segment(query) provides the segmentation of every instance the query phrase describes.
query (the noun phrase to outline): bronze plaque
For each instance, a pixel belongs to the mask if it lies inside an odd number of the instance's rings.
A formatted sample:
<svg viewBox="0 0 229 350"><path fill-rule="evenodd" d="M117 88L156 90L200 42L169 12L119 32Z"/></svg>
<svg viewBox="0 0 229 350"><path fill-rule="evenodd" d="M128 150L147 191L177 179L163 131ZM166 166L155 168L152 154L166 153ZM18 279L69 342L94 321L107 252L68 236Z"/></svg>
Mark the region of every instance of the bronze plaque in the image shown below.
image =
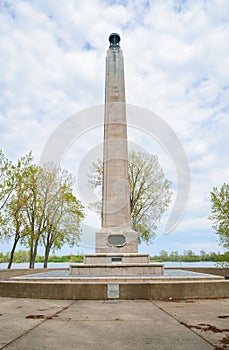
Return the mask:
<svg viewBox="0 0 229 350"><path fill-rule="evenodd" d="M109 235L108 238L108 244L111 246L121 247L125 245L126 244L126 240L124 235L118 234L114 234L116 235Z"/></svg>

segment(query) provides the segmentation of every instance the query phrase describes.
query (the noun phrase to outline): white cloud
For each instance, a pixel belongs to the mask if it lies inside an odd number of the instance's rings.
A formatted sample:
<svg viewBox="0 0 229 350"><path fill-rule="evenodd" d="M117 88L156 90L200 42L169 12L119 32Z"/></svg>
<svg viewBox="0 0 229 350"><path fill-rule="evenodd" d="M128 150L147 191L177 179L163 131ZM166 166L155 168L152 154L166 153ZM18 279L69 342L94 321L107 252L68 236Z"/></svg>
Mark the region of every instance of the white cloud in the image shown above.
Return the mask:
<svg viewBox="0 0 229 350"><path fill-rule="evenodd" d="M190 162L191 176L191 192L188 210L181 227L186 231L191 224L208 232L209 224L204 220L209 214L209 192L213 186L219 186L224 182L228 182L229 165L228 144L228 71L229 61L228 24L229 2L225 0L187 1L110 1L48 0L23 0L16 2L8 0L0 3L0 33L1 37L0 50L0 125L1 147L10 158L16 159L26 152L32 150L38 160L44 143L57 125L74 113L89 106L103 103L104 96L105 59L109 33L116 31L121 34L121 46L124 52L127 102L145 107L161 116L177 133L183 144ZM166 155L152 143L152 151L160 152L159 157L166 168L166 175L174 180L174 172ZM87 142L86 138L67 155L71 160L75 153L79 160ZM145 138L135 136L140 140ZM149 142L146 148L151 147Z"/></svg>

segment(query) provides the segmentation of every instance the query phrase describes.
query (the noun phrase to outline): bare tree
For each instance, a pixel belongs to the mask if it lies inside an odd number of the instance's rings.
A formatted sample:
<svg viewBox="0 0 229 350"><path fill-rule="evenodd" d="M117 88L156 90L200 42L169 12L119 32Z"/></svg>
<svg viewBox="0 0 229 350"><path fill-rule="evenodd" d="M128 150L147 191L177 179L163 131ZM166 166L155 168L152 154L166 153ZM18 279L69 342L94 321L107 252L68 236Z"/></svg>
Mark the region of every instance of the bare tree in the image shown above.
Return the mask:
<svg viewBox="0 0 229 350"><path fill-rule="evenodd" d="M154 238L157 227L160 221L161 216L167 209L171 200L170 181L166 179L163 171L159 163L156 155L152 155L141 152L136 152L132 151L129 155L129 172L130 194L130 204L131 212L132 228L139 233L139 241L143 240L144 241L149 242ZM88 183L91 188L97 189L102 187L102 180L103 168L102 161L98 160L97 162L92 164ZM91 205L99 212L97 213L101 213L101 201Z"/></svg>

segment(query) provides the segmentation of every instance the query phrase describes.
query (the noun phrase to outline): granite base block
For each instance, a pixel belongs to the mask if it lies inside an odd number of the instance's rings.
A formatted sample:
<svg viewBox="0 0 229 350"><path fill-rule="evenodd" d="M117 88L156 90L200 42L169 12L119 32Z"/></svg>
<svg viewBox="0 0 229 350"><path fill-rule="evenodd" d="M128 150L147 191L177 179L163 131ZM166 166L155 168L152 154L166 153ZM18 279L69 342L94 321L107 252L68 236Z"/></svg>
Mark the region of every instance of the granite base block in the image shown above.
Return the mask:
<svg viewBox="0 0 229 350"><path fill-rule="evenodd" d="M93 276L104 276L133 275L163 275L164 273L164 265L162 264L147 263L129 264L116 264L112 263L107 265L101 264L71 264L69 273L70 275Z"/></svg>

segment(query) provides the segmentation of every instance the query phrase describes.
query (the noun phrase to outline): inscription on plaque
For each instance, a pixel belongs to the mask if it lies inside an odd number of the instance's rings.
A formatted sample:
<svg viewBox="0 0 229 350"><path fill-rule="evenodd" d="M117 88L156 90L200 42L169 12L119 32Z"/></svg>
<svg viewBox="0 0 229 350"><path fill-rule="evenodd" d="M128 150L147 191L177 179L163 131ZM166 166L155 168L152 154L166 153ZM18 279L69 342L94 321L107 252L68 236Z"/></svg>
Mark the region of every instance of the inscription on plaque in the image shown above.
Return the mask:
<svg viewBox="0 0 229 350"><path fill-rule="evenodd" d="M124 235L120 235L116 234L117 235L109 235L108 238L108 245L112 246L121 247L125 245L126 244L126 240Z"/></svg>
<svg viewBox="0 0 229 350"><path fill-rule="evenodd" d="M119 299L119 284L108 284L107 287L107 297L110 299Z"/></svg>

